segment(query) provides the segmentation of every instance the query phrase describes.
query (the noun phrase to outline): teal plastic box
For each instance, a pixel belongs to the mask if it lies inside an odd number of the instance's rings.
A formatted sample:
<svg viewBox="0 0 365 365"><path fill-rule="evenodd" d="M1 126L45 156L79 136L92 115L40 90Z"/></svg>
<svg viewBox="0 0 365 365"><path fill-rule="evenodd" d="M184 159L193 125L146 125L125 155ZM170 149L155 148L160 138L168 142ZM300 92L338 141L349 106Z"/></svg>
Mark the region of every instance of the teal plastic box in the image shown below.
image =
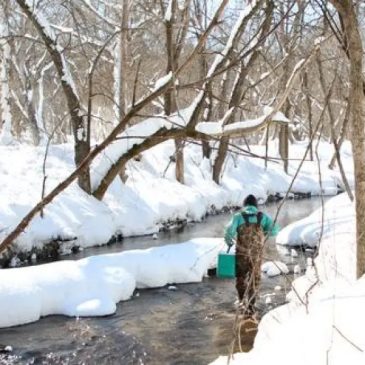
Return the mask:
<svg viewBox="0 0 365 365"><path fill-rule="evenodd" d="M236 258L235 254L227 253L219 253L218 255L217 270L217 277L222 278L235 278L236 276Z"/></svg>

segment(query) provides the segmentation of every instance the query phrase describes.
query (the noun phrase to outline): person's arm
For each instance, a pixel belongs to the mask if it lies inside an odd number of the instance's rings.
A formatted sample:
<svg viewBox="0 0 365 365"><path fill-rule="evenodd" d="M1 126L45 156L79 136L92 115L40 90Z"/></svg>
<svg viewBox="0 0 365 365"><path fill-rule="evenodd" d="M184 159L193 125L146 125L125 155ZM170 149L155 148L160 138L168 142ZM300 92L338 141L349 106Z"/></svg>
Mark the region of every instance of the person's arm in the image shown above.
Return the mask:
<svg viewBox="0 0 365 365"><path fill-rule="evenodd" d="M262 223L262 227L264 231L264 233L269 235L270 236L276 236L280 230L280 226L276 223L274 225L273 219L272 221L271 217L264 213L263 216Z"/></svg>
<svg viewBox="0 0 365 365"><path fill-rule="evenodd" d="M225 228L225 237L224 235L225 242L229 247L233 245L234 244L234 240L236 237L237 233L237 229L239 225L239 215L235 214L231 219L231 221L229 222Z"/></svg>

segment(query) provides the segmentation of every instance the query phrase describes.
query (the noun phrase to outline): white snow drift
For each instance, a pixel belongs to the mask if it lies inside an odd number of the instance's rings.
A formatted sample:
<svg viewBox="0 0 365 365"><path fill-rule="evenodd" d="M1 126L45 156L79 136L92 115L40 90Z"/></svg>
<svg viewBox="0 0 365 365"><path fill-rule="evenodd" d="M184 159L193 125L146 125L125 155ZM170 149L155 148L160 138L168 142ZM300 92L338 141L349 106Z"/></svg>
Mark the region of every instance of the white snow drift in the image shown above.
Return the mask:
<svg viewBox="0 0 365 365"><path fill-rule="evenodd" d="M354 205L344 193L326 203L324 211L325 222L321 234L322 209L318 210L308 217L284 228L277 238L278 242L287 244L291 242L315 245L321 236L319 253L315 261L316 269L312 267L307 268L306 275L301 277L294 282L295 290L288 294L289 304L277 308L271 311L262 319L253 349L248 353L235 354L230 364L235 365L250 365L273 364L290 365L294 363L298 365L320 365L324 364L339 365L345 364L360 365L365 364L365 338L364 334L365 318L364 308L365 304L365 276L356 281L355 240L355 224ZM222 356L211 364L222 365L227 363L227 356Z"/></svg>
<svg viewBox="0 0 365 365"><path fill-rule="evenodd" d="M299 161L291 161L290 166L290 176L284 173L281 164L269 162L267 170L262 159L230 155L227 160L221 185L214 183L212 179L212 161L202 157L201 146L189 145L185 147L185 185L180 184L175 181L175 168L169 157L174 154L174 141L169 141L155 147L142 156L141 161L130 161L127 166L128 181L124 185L117 177L108 190L102 202L84 193L75 182L57 197L44 209L44 217L37 216L17 240L17 250L29 251L34 247L40 248L52 239L76 239L62 246L66 252L72 244L84 247L105 244L115 233L125 236L151 234L157 231L162 223L175 219L199 220L208 212L221 209L225 206L240 206L245 196L250 193L255 194L265 202L269 194L286 193ZM23 145L15 146L0 146L0 160L0 241L10 232L41 198L45 147L34 147ZM323 192L333 194L337 192L337 187L341 182L337 172L326 169L328 160L332 155L332 147L324 143L319 150L322 161L322 189L317 178L317 162L306 161L301 172L293 185L293 191L316 194ZM46 191L50 191L74 169L72 144L50 146L46 164ZM93 186L95 186L107 168L117 157L117 152L123 151L123 144L127 145L134 141L133 140L120 140L114 144L93 164L91 169ZM306 142L291 146L292 158L302 158L306 147ZM253 153L264 156L266 151L262 145L251 148ZM163 123L157 117L144 125L148 130L155 123ZM269 156L277 156L277 145L271 144L269 151ZM343 146L344 159L351 158L351 154L346 152L350 148ZM134 131L135 135L146 135L147 131L143 129ZM351 164L347 163L348 175L351 179Z"/></svg>
<svg viewBox="0 0 365 365"><path fill-rule="evenodd" d="M0 270L0 327L4 327L18 325L36 321L42 316L54 314L61 314L71 316L98 316L111 314L115 312L117 302L131 298L136 288L145 288L160 287L168 284L176 283L199 282L206 273L208 268L215 266L217 254L223 244L222 239L206 238L192 240L184 243L142 250L133 250L115 254L110 254L90 257L76 261L63 261L36 266Z"/></svg>

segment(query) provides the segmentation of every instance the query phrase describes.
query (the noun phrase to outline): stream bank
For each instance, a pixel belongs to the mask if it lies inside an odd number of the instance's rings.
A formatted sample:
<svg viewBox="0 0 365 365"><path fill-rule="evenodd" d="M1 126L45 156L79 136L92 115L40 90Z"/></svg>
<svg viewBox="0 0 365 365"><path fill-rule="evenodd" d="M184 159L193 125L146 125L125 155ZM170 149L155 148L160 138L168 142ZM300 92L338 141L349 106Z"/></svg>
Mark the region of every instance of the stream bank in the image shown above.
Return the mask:
<svg viewBox="0 0 365 365"><path fill-rule="evenodd" d="M214 277L207 277L200 283L186 284L136 291L132 299L118 304L116 313L111 316L99 318L71 318L60 316L49 316L32 324L0 330L0 345L12 347L12 351L0 354L0 364L153 364L165 365L179 364L194 365L207 364L223 353L228 355L232 339L232 331L235 315L234 301L236 297L234 281L218 279ZM202 224L187 224L183 229L160 233L156 239L149 237L138 237L127 239L113 245L87 249L62 259L79 259L87 256L162 245L173 242L177 243L186 241L194 237L222 237L224 227L230 218L229 214L208 217ZM258 304L260 310L264 312L284 302L286 293L290 288L290 284L281 276L271 278L263 277ZM283 226L308 215L321 204L320 199L303 200L286 202L279 216L279 224ZM298 263L304 268L306 258L288 256L278 250L273 240L269 240L265 253L265 259L277 259L284 262L291 268ZM261 208L274 217L278 204L274 203Z"/></svg>

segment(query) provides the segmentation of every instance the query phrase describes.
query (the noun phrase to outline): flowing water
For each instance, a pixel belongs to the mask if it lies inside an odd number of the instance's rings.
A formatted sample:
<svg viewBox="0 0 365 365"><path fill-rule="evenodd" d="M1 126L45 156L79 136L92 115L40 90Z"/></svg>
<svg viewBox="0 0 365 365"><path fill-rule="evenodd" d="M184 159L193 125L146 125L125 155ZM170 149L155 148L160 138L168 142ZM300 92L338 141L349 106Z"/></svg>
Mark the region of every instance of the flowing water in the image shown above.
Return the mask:
<svg viewBox="0 0 365 365"><path fill-rule="evenodd" d="M207 364L220 355L227 355L230 350L235 312L234 303L236 296L234 281L218 279L214 276L208 276L200 283L178 285L154 289L137 290L130 300L118 304L116 313L111 316L91 318L70 318L62 316L49 316L31 324L0 330L0 364L111 364L132 365L136 364L167 365L194 365ZM194 237L217 237L222 236L225 224L229 221L231 213L208 217L203 223L188 225L180 229L159 234L158 240L151 237L141 237L126 239L119 243L103 247L88 249L63 259L75 259L98 254L116 252L138 248L146 248L165 244L182 242ZM289 283L284 277L262 279L258 307L264 312L284 302ZM321 204L321 199L314 198L286 202L278 218L279 225L283 226L308 215ZM286 255L270 240L265 253L265 260L276 259L287 263L290 269L298 263L304 267L306 258L302 255L296 258ZM275 216L278 204L272 203L262 209L271 215ZM4 349L7 345L12 347L11 353Z"/></svg>

